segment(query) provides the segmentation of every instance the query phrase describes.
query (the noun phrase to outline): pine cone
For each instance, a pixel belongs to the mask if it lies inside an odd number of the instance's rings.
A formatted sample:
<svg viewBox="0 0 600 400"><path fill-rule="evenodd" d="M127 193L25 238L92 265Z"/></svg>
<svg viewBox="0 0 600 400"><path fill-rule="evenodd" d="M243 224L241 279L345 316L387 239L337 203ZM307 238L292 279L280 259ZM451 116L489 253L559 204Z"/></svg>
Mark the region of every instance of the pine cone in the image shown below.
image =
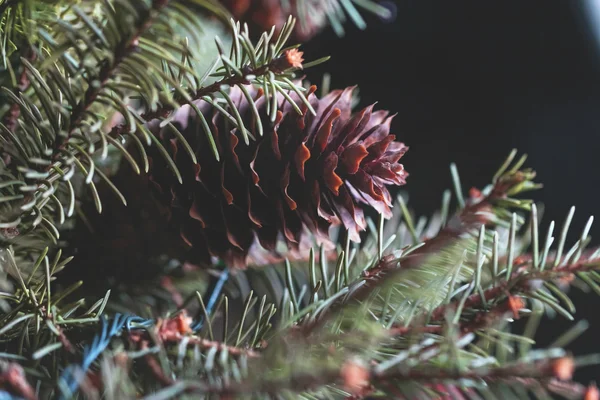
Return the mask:
<svg viewBox="0 0 600 400"><path fill-rule="evenodd" d="M171 154L183 177L183 184L179 184L160 156L154 154L151 177L159 196L173 207L173 223L179 227L182 238L190 245L196 262L210 260L211 255L222 258L231 266L246 267L249 253L260 246L269 251L275 251L278 240L283 240L291 250L297 250L312 236L321 244L330 244L329 227L341 224L348 232L352 240L359 241L359 233L366 225L361 204L368 204L389 219L392 200L386 185L404 185L407 174L398 161L408 148L402 143L394 141L395 136L389 134L392 117L385 111L376 111L370 106L355 114L351 115L351 96L353 88L332 92L320 100L311 87L308 98L316 113L314 117L297 98L297 103L303 106L301 116L282 97L275 124L271 123L265 112L266 104L260 92L252 92L265 129L262 138L252 131L257 140L247 145L240 143L239 132L220 114L203 101L196 104L210 121L221 158L218 162L212 154L195 112L187 104L177 111L172 121L187 139L196 153L198 164L194 163L168 128L160 128L158 120L149 122L149 128L170 146ZM252 121L253 115L249 103L238 88L233 88L230 93L244 121ZM248 129L254 125L246 122Z"/></svg>

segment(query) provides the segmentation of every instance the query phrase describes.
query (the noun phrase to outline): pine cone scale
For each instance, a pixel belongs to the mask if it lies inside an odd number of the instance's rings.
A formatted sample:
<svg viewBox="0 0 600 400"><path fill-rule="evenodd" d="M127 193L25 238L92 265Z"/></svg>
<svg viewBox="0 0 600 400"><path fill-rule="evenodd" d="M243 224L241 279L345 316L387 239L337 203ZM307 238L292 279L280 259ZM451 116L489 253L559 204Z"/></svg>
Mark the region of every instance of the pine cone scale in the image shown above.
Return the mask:
<svg viewBox="0 0 600 400"><path fill-rule="evenodd" d="M296 169L302 180L305 181L305 173L304 171L306 162L310 159L311 155L310 150L306 146L306 142L302 141L295 154L294 161L295 159Z"/></svg>
<svg viewBox="0 0 600 400"><path fill-rule="evenodd" d="M342 164L345 169L345 173L352 175L358 172L360 166L362 161L370 154L362 142L352 144L343 150L341 156Z"/></svg>
<svg viewBox="0 0 600 400"><path fill-rule="evenodd" d="M314 142L313 147L316 151L317 156L323 153L327 145L329 139L332 133L333 127L334 122L340 117L341 113L340 109L334 108L328 116L317 132Z"/></svg>
<svg viewBox="0 0 600 400"><path fill-rule="evenodd" d="M339 189L343 184L342 179L335 172L338 166L338 156L334 153L330 153L325 160L323 164L323 178L326 185L332 193L334 193L336 196L339 195Z"/></svg>

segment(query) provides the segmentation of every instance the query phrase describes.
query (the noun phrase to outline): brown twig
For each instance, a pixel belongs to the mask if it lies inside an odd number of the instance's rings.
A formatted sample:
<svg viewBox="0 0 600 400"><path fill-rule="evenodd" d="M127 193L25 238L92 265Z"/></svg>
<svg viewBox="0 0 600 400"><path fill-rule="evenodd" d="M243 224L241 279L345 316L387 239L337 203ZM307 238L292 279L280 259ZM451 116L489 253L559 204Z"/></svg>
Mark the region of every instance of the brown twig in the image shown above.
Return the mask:
<svg viewBox="0 0 600 400"><path fill-rule="evenodd" d="M208 349L215 348L219 351L225 351L229 354L237 356L245 355L251 358L255 358L260 357L260 353L250 349L231 346L221 342L213 341L190 334L192 332L191 327L191 318L184 312L178 314L174 317L166 320L159 320L156 325L157 338L164 343L180 343L185 339L189 345L196 345L203 349ZM130 333L130 338L139 343L143 346L150 338L147 332L138 331Z"/></svg>
<svg viewBox="0 0 600 400"><path fill-rule="evenodd" d="M525 303L517 294L528 293L536 287L532 282L541 280L547 281L559 278L565 275L571 275L576 272L583 272L600 265L600 259L596 260L596 263L589 261L585 255L583 260L573 264L560 267L553 270L537 271L531 272L524 264L514 273L511 281L503 282L497 286L483 291L483 297L478 293L467 298L464 304L464 308L480 308L494 300L499 301L501 296L506 295L506 299L497 303L487 310L483 309L475 314L470 320L459 322L458 331L461 337L493 325L501 319L506 317L507 313L512 313L516 320L519 316L519 311L525 307ZM455 311L460 303L460 299L438 307L429 315L429 325L418 325L428 316L427 312L413 319L414 323L407 326L393 326L389 331L390 336L401 336L416 335L424 333L442 334L447 326L445 319L446 315ZM423 354L438 347L439 343L434 343L421 349L418 353ZM591 256L591 252L587 252L587 256ZM523 260L530 260L526 256ZM570 375L572 371L566 374Z"/></svg>
<svg viewBox="0 0 600 400"><path fill-rule="evenodd" d="M291 68L297 68L297 65L289 65L285 64L285 60L290 57L288 55L291 50L288 50L281 56L273 60L268 64L255 68L248 66L242 67L242 75L233 75L225 77L207 86L201 88L192 94L192 99L201 99L204 97L217 92L223 87L231 87L241 85L248 85L252 83L246 78L249 76L262 76L270 71L277 72L282 72ZM154 111L149 111L140 115L146 121L150 121L157 118L161 118L166 116L175 110L172 104L163 104ZM118 125L111 130L110 134L116 136L124 131L126 125ZM182 97L174 99L180 102L184 102Z"/></svg>
<svg viewBox="0 0 600 400"><path fill-rule="evenodd" d="M600 259L590 260L586 257L593 255L593 251L588 251L580 260L572 264L561 266L553 269L541 270L532 270L529 263L522 265L513 272L510 279L504 281L495 286L483 291L483 296L479 293L475 293L467 298L464 305L464 309L482 306L485 300L486 303L504 294L513 293L511 294L529 293L536 288L535 282L540 281L550 281L579 272L585 272L600 266ZM459 301L455 301L438 307L431 313L431 320L439 322L449 310L454 310L458 307Z"/></svg>
<svg viewBox="0 0 600 400"><path fill-rule="evenodd" d="M462 335L477 331L493 325L508 314L512 314L516 318L518 318L520 309L524 308L525 304L521 299L515 296L511 296L505 300L495 305L488 310L484 310L475 314L471 320L459 322L458 330ZM408 336L425 333L436 334L443 334L446 325L443 323L435 325L429 325L421 326L414 324L406 326L393 326L389 331L390 336ZM443 322L432 318L433 322ZM451 308L445 308L445 312ZM445 314L441 316L443 318Z"/></svg>
<svg viewBox="0 0 600 400"><path fill-rule="evenodd" d="M380 372L372 371L371 379L382 381L393 379L397 381L423 381L432 382L440 380L479 379L490 382L513 378L532 378L536 379L551 378L557 378L563 380L570 380L574 371L574 365L572 359L565 357L549 359L534 363L517 363L499 367L483 368L479 371L475 370L462 371L454 368L438 368L431 366L421 369L411 369L407 371L392 369Z"/></svg>
<svg viewBox="0 0 600 400"><path fill-rule="evenodd" d="M225 351L229 354L238 356L243 355L247 356L251 358L255 358L260 357L260 353L251 349L247 349L233 346L227 345L221 342L216 341L212 341L202 338L195 336L187 336L189 345L198 345L200 348L205 349L215 348L219 351Z"/></svg>
<svg viewBox="0 0 600 400"><path fill-rule="evenodd" d="M483 368L479 370L464 370L441 368L430 366L422 369L402 370L387 370L379 372L374 369L370 380L372 385L386 385L386 383L393 387L399 382L422 382L436 391L443 393L455 387L448 381L460 381L467 379L481 382L487 385L497 383L506 383L519 384L526 387L544 389L554 393L568 393L564 390L571 390L571 394L576 393L584 394L587 390L584 386L571 381L575 367L573 359L569 357L551 358L532 363L515 363L499 367Z"/></svg>
<svg viewBox="0 0 600 400"><path fill-rule="evenodd" d="M590 389L578 383L570 381L566 382L560 381L556 379L546 379L524 378L517 376L494 381L495 382L501 382L505 384L516 384L531 390L541 390L560 395L567 398L583 398ZM458 384L443 383L431 384L422 384L429 389L435 392L437 396L431 398L434 400L452 400L472 398L480 398L476 389L472 388L466 388ZM408 397L399 391L395 391L395 398L399 400L409 400L413 397ZM367 397L353 397L352 400L360 400ZM395 387L391 385L388 390L394 392ZM486 383L491 383L491 381L486 381Z"/></svg>
<svg viewBox="0 0 600 400"><path fill-rule="evenodd" d="M508 191L525 179L525 175L517 172L509 179L499 180L495 185L490 194L467 206L455 218L454 223L450 223L435 237L425 242L425 244L407 256L397 259L392 255L384 257L372 268L364 272L365 284L350 295L343 297L310 323L301 328L304 336L309 336L317 326L320 326L352 300L360 301L364 300L370 296L374 288L391 281L407 270L417 267L422 264L423 259L448 245L452 240L456 240L463 234L471 231L479 225L490 223L489 214L492 210L494 201L505 198ZM483 298L481 293L476 293L468 297L464 305L464 309L479 307L505 294L509 295L530 292L535 290L535 283L541 281L549 281L572 276L577 272L584 272L600 266L600 259L591 261L587 259L595 250L585 252L577 262L551 269L541 270L532 269L532 257L526 255L515 258L515 269L510 278L483 292ZM441 321L448 311L458 309L459 299L451 303L440 306L433 311L429 317L430 321ZM441 328L428 327L424 329L436 332ZM415 322L423 319L415 318Z"/></svg>
<svg viewBox="0 0 600 400"><path fill-rule="evenodd" d="M365 371L367 381L362 384L364 391L357 393L348 399L360 399L369 394L370 388L394 382L423 382L431 386L438 381L457 381L463 379L477 380L487 383L510 382L517 383L531 387L535 386L554 391L558 388L573 385L576 390L581 393L586 392L584 387L570 381L574 366L571 358L563 357L529 364L522 363L474 371L459 371L455 369L446 369L430 367L426 369L405 371L389 370L378 373L375 366ZM345 386L348 382L342 370L337 368L326 368L309 372L302 372L280 379L262 379L255 380L251 378L226 386L210 385L189 381L174 382L183 386L183 391L187 393L210 393L217 394L224 398L229 398L241 394L262 393L275 395L285 390L300 392L313 389L325 385L340 385Z"/></svg>

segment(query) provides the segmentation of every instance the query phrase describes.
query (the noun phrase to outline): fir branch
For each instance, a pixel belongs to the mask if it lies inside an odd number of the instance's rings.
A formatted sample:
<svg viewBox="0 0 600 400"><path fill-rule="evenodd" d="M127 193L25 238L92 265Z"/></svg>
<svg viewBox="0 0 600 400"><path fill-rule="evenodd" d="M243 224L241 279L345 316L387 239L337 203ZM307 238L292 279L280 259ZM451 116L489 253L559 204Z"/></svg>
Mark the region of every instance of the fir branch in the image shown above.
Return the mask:
<svg viewBox="0 0 600 400"><path fill-rule="evenodd" d="M58 136L55 144L55 154L58 154L59 149L63 147L63 143L68 141L83 119L87 110L92 106L100 93L105 89L107 84L114 75L122 62L138 48L139 40L145 31L149 29L159 13L164 8L169 4L169 0L153 0L149 9L144 10L145 15L137 19L135 29L132 35L122 38L114 49L112 60L106 59L103 61L103 65L99 71L97 77L91 79L88 88L81 99L73 109L70 118L66 137L63 141Z"/></svg>
<svg viewBox="0 0 600 400"><path fill-rule="evenodd" d="M196 336L185 336L185 340L187 345L194 346L198 346L200 349L205 350L216 349L219 353L224 351L231 355L235 356L239 356L243 355L251 358L255 358L260 357L260 353L251 349L243 348L227 345L225 343L218 341L213 341L203 338ZM171 342L176 343L181 343L183 337L177 340L173 339L168 340L167 343Z"/></svg>
<svg viewBox="0 0 600 400"><path fill-rule="evenodd" d="M240 74L234 74L224 77L217 81L201 88L194 92L192 96L195 101L200 100L206 96L214 94L218 92L224 87L232 87L240 85L251 85L253 80L258 77L262 77L268 74L268 72L291 72L296 68L288 61L291 50L287 50L280 56L272 60L267 64L262 65L255 68L250 65L243 66ZM176 109L172 104L164 104L153 111L148 111L140 116L146 121L150 121L154 119L166 117ZM123 123L113 128L110 133L111 137L116 137L125 131L126 127ZM175 96L176 101L184 102L184 99L180 96ZM301 55L303 53L297 52Z"/></svg>
<svg viewBox="0 0 600 400"><path fill-rule="evenodd" d="M489 369L478 372L462 372L455 370L436 369L434 366L426 371L394 372L385 377L374 376L370 381L373 386L384 387L389 387L391 392L395 392L393 388L402 384L422 384L441 396L477 396L477 391L483 394L492 392L491 388L497 385L508 385L514 388L521 388L532 391L539 395L555 394L569 398L582 398L590 389L578 383L557 379L551 364L547 361L531 365L523 364L518 364ZM469 387L464 386L464 381L471 381ZM362 399L366 396L359 396L352 399ZM408 399L408 397L398 396L399 399ZM554 363L563 361L565 359L557 359Z"/></svg>
<svg viewBox="0 0 600 400"><path fill-rule="evenodd" d="M519 311L524 308L524 304L519 298L509 296L506 300L501 301L480 313L475 313L472 319L460 322L456 329L463 335L492 326L511 313L515 318L519 318ZM451 306L447 305L437 308L431 315L425 314L420 317L415 317L415 323L405 326L393 326L389 331L390 336L412 336L426 333L442 335L447 328L446 324L440 324L432 325L438 322L452 311L456 310L459 305L455 303ZM427 325L419 325L419 321L424 319L430 317Z"/></svg>
<svg viewBox="0 0 600 400"><path fill-rule="evenodd" d="M149 8L141 7L132 32L119 37L113 49L103 36L111 34L114 40L114 32L101 32L90 16L81 11L75 12L90 31L77 35L90 35L83 43L97 43L99 53L108 55L96 63L99 70L91 79L88 72L73 70L72 58L65 55L60 59L64 70L59 70L50 63L56 55L42 60L40 70L27 62L27 75L34 80L35 95L30 98L20 91L18 95L11 94L13 103L17 104L22 114L15 132L5 126L0 133L7 144L2 146L6 159L15 159L10 171L15 183L2 189L6 194L2 206L6 208L2 228L11 227L27 221L34 229L42 220L33 216L31 210L46 217L46 231L57 232L54 222L56 216L60 225L73 214L74 202L80 196L67 181L69 195L56 195L53 202L48 202L47 198L67 189L62 182L71 180L77 170L85 176L85 182L89 187L98 211L102 212L102 203L95 186L95 176L109 180L96 166L96 161L92 156L100 151L102 160L108 155L108 146L114 145L134 163L137 172L141 169L118 141L127 136L140 145L146 173L149 166L140 137L149 145L155 142L162 150L161 155L167 159L177 177L181 177L169 154L144 125L145 118L151 121L154 116L165 115L181 106L193 102L209 102L235 124L247 142L249 134L242 121L233 118L230 114L238 115L225 90L225 85L262 84L273 97L280 91L291 89L300 94L303 89L290 81L293 68L301 67L301 53L293 48L285 50L284 46L294 24L292 19L278 37L264 35L256 47L249 41L247 32L243 32L239 26L233 26L236 45L232 46L232 57L227 57L220 48L221 69L212 75L222 77L217 83L201 86L214 66L201 78L184 62L193 58L187 45L164 47L144 42L145 33L152 31L159 38L165 32L154 32L151 28L155 21L163 30L165 22L160 10L168 10L167 14L181 12L180 7L168 7L168 1L155 0ZM179 70L177 79L170 76L157 65L147 65L147 71L133 72L130 63L151 62L156 56L156 52L164 52L166 59L161 61L174 74L173 68ZM101 129L102 115L93 110L92 106L97 107L107 114L116 111L126 119L126 124L117 126L107 133ZM88 68L85 54L78 51L78 42L71 38L75 33L63 24L59 24L67 39L62 47L73 47L73 51L79 55L80 68ZM146 101L145 113L140 114L125 103L126 99L137 93ZM203 128L210 141L214 155L219 157L209 126L205 123ZM179 63L169 52L171 47L176 47L184 61ZM62 83L48 85L43 76L48 73ZM126 204L126 200L118 188L108 183L113 192ZM107 16L106 29L118 22L114 16ZM67 214L62 208L62 199L71 199ZM219 95L229 102L227 106L219 106ZM38 100L46 116L30 110L38 110ZM74 83L66 85L67 79L73 79ZM271 114L276 115L276 107L272 107ZM140 81L136 86L129 80ZM97 49L88 49L93 55ZM109 5L104 5L109 15ZM22 193L22 186L28 189ZM64 104L65 97L69 104Z"/></svg>
<svg viewBox="0 0 600 400"><path fill-rule="evenodd" d="M256 358L260 356L259 353L249 348L242 348L228 345L223 342L210 340L191 334L193 323L186 313L182 312L171 318L166 320L159 319L156 324L156 337L164 344L172 344L185 342L186 346L196 346L202 350L216 349L219 353L224 351L228 354L235 356L239 356L244 355L251 358ZM135 331L128 336L136 342L147 343L151 338L147 331Z"/></svg>
<svg viewBox="0 0 600 400"><path fill-rule="evenodd" d="M488 195L483 195L479 191L471 200L436 236L427 240L413 251L404 256L398 257L393 254L383 257L370 268L364 271L362 276L364 283L348 295L341 297L309 324L303 327L304 332L307 336L318 326L322 326L330 317L335 315L349 303L356 301L360 302L369 298L375 289L396 280L407 271L420 267L427 258L453 243L459 242L463 236L472 234L473 230L481 226L492 225L498 222L498 218L494 211L495 207L502 207L503 202L524 207L517 201L509 202L508 196L510 192L518 193L534 186L531 180L536 174L531 171L511 171L498 178L487 191ZM523 204L528 205L527 200Z"/></svg>
<svg viewBox="0 0 600 400"><path fill-rule="evenodd" d="M274 180L273 190L259 190L285 196L291 211L304 215L288 192L290 164L302 164L302 181L315 181L303 169L314 148L314 163L328 162L325 190L339 193L347 177L335 174L338 159L356 175L361 167L383 170L381 175L366 176L348 187L361 202L376 203L385 218L392 217L390 193L359 187L371 179L404 182L403 167L390 168L374 159L396 162L405 149L399 145L385 155L394 138L378 142L390 123L382 113L366 109L351 117L351 91L337 92L322 106L306 98L315 88L303 89L294 72L305 67L300 50L285 45L295 26L291 18L277 35L274 28L253 44L246 27L231 21L231 49L216 39L217 61L207 69L197 68L198 54L192 47L204 22L190 11L198 6L216 16L221 9L210 1L127 0L54 4L28 17L25 3L9 0L0 3L0 12L23 11L19 17L0 19L0 27L36 27L29 38L0 31L4 62L16 59L5 52L32 51L21 58L15 87L3 89L9 99L0 129L2 156L0 190L0 338L5 352L0 353L0 397L26 399L94 395L98 397L164 399L185 394L200 398L232 397L356 399L379 396L414 398L415 392L452 397L493 397L505 390L516 395L562 393L587 396L599 393L571 382L574 368L600 361L596 355L574 360L561 348L587 327L580 322L545 350L532 350L532 324L521 337L507 328L509 321L527 315L526 302L531 303L532 321L548 306L570 318L559 302L575 308L561 288L572 281L600 293L600 250L587 250L591 219L572 248L564 247L573 209L561 231L556 252L551 252L552 231L541 252L536 206L514 197L537 187L533 171L521 168L526 158L514 162L514 152L482 192L473 189L465 199L456 167L451 168L459 210L447 221L450 199L447 195L439 223L413 218L402 197L398 201L402 223L366 223L359 208L317 196L317 215L305 215L308 221L341 220L345 227L353 226L354 237L368 224L374 228L360 247L339 249L333 269L323 246L317 263L314 250L297 260L298 268L286 261L285 272L269 268L253 275L245 270L228 280L227 270L209 288L209 300L190 305L200 284L184 273L185 291L172 282L162 285L172 294L162 299L150 287L148 319L135 316L131 301L111 301L108 293L82 312L85 299L70 300L81 282L63 286L58 272L69 262L59 250L50 258L50 249L60 245L58 227L74 214L81 187L88 187L99 212L103 205L94 183L101 178L125 201L93 156L107 159L110 145L142 173L127 146L127 139L137 145L147 173L152 160L156 177L162 174L156 155L161 154L180 183L187 176L203 185L214 178L218 194L234 196L228 189L242 189L242 215L254 219L245 183ZM240 142L263 136L263 116L273 152L295 154L283 157L284 177L266 164L262 177L252 168L259 152L249 151L250 162L233 151L222 157L236 159L238 170L251 168L253 181L236 178L227 183L217 147L234 149ZM337 28L344 12L360 26L365 25L353 4L380 11L370 0L309 1L311 8L332 7L331 24ZM298 135L282 135L288 113L303 127L306 113L319 111L313 138L292 153ZM264 223L265 241L279 251L271 226L281 226L288 241L296 243L292 219L282 211L274 223ZM207 137L196 136L196 130L168 132L179 122L176 111L195 111L194 120ZM196 196L196 191L178 197L169 185L169 211ZM235 230L226 227L242 222L235 216L225 223L226 242L241 248ZM216 245L207 252L210 261L229 256ZM520 231L526 220L514 210L531 211L532 220L525 234ZM178 307L176 312L158 313L162 300ZM328 238L329 230L316 223L310 226L320 232L320 242ZM202 165L204 182L197 174L208 150L217 157ZM361 141L341 152L340 142ZM30 50L14 45L21 40L35 45ZM193 204L212 217L209 205ZM197 217L191 209L184 208L184 217ZM157 149L146 153L143 141ZM195 318L188 317L186 307L197 312ZM214 216L224 210L217 201ZM181 149L186 163L175 157Z"/></svg>
<svg viewBox="0 0 600 400"><path fill-rule="evenodd" d="M335 268L330 271L325 263L318 268L312 254L306 266L311 285L298 292L288 292L303 286L288 267L289 276L278 314L262 300L257 319L253 321L250 311L257 303L252 291L244 302L242 317L234 319L226 295L212 313L204 311L209 338L194 329L195 323L183 311L166 319L159 319L152 329L147 329L153 321L146 321L140 329L109 328L113 324L97 318L105 306L94 306L84 319L103 332L83 350L81 364L68 366L63 372L88 370L104 347L118 335L131 344L151 378L138 389L149 398L167 398L186 393L200 397L250 395L266 398L284 394L363 398L384 393L400 398L414 389L443 394L447 392L479 394L502 392L502 384L542 393L559 391L555 378L566 379L560 386L565 388L576 364L584 365L590 361L574 361L557 348L545 352L521 353L517 359L492 356L494 348L483 343L489 338L499 341L498 347L512 346L528 339L505 331L502 323L511 315L518 318L527 298L537 298L544 289L540 284L574 276L598 279L595 273L600 267L599 251L586 250L585 229L579 242L563 257L560 253L545 255L543 262L534 266L533 256L519 254L516 237L512 234L501 259L512 267L499 272L493 265L499 253L488 254L491 233L478 225L504 226L509 215L506 206L523 205L505 196L515 188L505 188L500 196L490 189L487 195L472 194L465 207L438 235L427 240L433 247L417 244L385 256L386 247L394 240L384 240L382 224L373 240L366 243L366 266L361 261L351 268L349 264L360 256L351 256L347 262L343 251L338 257ZM386 292L381 276L392 276L401 284L406 277L393 275L398 269L410 273L421 269L428 271L437 262L454 262L453 258L432 260L425 256L437 253L436 240L443 251L449 244L463 246L477 256L463 259L474 271L464 275L461 288L455 289L455 281L443 280L442 289L448 292L444 303L434 308L419 307L416 300L410 316L402 316L403 325L396 322L403 306ZM43 307L48 279L39 281L41 293L27 300L25 289L19 293L23 317L13 313L6 321L12 334L35 324L37 316L63 326L59 311L54 304L61 294L53 295L50 307ZM37 354L53 354L56 360L69 353L68 344L73 344L76 350L82 345L58 328L52 337L33 350ZM475 270L483 265L496 272L483 280ZM213 338L212 326L216 323L224 327L220 341ZM355 298L354 293L374 282L369 295ZM357 301L361 304L350 313L341 307ZM413 223L414 237L421 238L424 229ZM194 359L194 370L185 371L189 357ZM237 278L227 283L238 293ZM453 269L447 266L440 273L454 275ZM306 336L306 326L318 335ZM280 329L269 330L276 320ZM226 273L217 281L225 284ZM585 389L574 385L579 394ZM509 234L517 229L513 222ZM465 381L474 388L466 390ZM330 292L320 289L327 284ZM53 351L58 343L62 350ZM54 310L51 319L47 309ZM235 343L227 341L237 336Z"/></svg>
<svg viewBox="0 0 600 400"><path fill-rule="evenodd" d="M307 392L325 385L337 385L354 392L361 388L361 394L346 398L361 399L369 395L370 391L362 388L383 387L392 384L423 382L433 389L438 381L448 384L469 380L479 389L485 390L487 385L493 385L499 383L511 383L531 387L543 388L552 391L556 386L564 388L565 385L572 385L577 392L582 393L586 389L575 383L566 383L559 380L568 380L573 372L573 360L566 358L558 358L529 363L520 362L499 367L463 371L452 368L429 366L425 369L411 369L407 371L391 369L379 372L376 365L370 368L360 366L349 360L340 367L329 368L324 367L308 372L301 372L275 379L264 377L257 380L250 379L230 384L213 385L183 380L175 382L172 386L164 390L176 395L180 393L195 394L217 394L224 397L253 394L264 394L268 396L277 396L284 392L291 393ZM352 366L357 369L351 373L347 370ZM161 397L161 391L154 396Z"/></svg>
<svg viewBox="0 0 600 400"><path fill-rule="evenodd" d="M479 371L475 370L461 371L456 369L442 368L438 368L431 366L421 369L416 368L409 371L390 369L380 372L376 370L371 374L373 379L384 381L393 379L396 380L422 381L433 382L439 380L459 380L463 379L476 380L481 380L486 382L490 382L502 380L514 380L520 378L529 378L540 379L547 378L570 379L572 375L574 366L572 359L566 358L559 358L555 359L545 359L541 361L532 363L525 363L521 362L492 368L483 368Z"/></svg>
<svg viewBox="0 0 600 400"><path fill-rule="evenodd" d="M289 376L285 376L279 379L270 379L266 378L255 381L250 379L240 382L229 384L214 385L190 380L181 380L176 382L170 388L162 390L175 396L181 393L192 394L216 394L224 398L235 396L253 394L265 394L269 396L275 396L284 392L301 392L316 388L323 385L334 383L341 378L339 369L316 368L312 373L300 373ZM156 398L161 398L162 394L160 391L155 394ZM154 396L149 396L144 400L151 400Z"/></svg>
<svg viewBox="0 0 600 400"><path fill-rule="evenodd" d="M565 265L554 269L542 270L534 270L526 264L521 266L512 274L510 279L504 281L483 291L483 294L479 293L475 293L468 297L464 300L463 308L477 308L481 307L485 304L504 295L529 294L534 293L540 287L539 282L546 282L556 280L580 272L586 272L600 268L600 258L589 259L584 256L582 259L574 263ZM457 310L461 301L462 300L458 299L448 304L440 306L431 312L430 320L437 321L443 319L446 314L452 310ZM586 255L592 256L597 252L591 251Z"/></svg>

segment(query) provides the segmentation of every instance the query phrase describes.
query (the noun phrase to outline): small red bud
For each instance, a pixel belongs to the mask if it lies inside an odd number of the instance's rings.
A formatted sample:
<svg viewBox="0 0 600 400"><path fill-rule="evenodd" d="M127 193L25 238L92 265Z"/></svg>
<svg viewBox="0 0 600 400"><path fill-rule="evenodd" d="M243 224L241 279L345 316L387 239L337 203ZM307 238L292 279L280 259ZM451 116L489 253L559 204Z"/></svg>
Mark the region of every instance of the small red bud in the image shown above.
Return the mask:
<svg viewBox="0 0 600 400"><path fill-rule="evenodd" d="M600 393L596 385L595 384L591 384L587 389L584 395L584 400L599 400L600 398Z"/></svg>
<svg viewBox="0 0 600 400"><path fill-rule="evenodd" d="M175 341L180 339L184 335L192 332L191 326L192 318L188 316L186 312L184 311L173 318L166 320L159 321L157 324L157 328L159 337L164 341Z"/></svg>
<svg viewBox="0 0 600 400"><path fill-rule="evenodd" d="M285 51L282 56L279 57L272 62L270 68L275 72L282 72L291 68L295 68L300 69L303 67L302 62L304 61L303 57L303 52L299 51L298 49L294 48Z"/></svg>
<svg viewBox="0 0 600 400"><path fill-rule="evenodd" d="M363 389L369 385L369 372L367 368L359 362L353 361L348 361L344 363L340 372L343 382L345 390L352 394L358 393L362 391Z"/></svg>
<svg viewBox="0 0 600 400"><path fill-rule="evenodd" d="M555 377L561 380L570 380L573 375L575 367L574 360L570 357L563 357L554 361L552 365L552 371Z"/></svg>
<svg viewBox="0 0 600 400"><path fill-rule="evenodd" d="M473 187L469 190L469 194L471 198L475 199L479 199L483 196L480 190L475 187Z"/></svg>
<svg viewBox="0 0 600 400"><path fill-rule="evenodd" d="M508 301L508 306L510 310L513 314L514 318L517 319L519 318L519 311L525 307L525 303L520 297L514 296L509 296Z"/></svg>

